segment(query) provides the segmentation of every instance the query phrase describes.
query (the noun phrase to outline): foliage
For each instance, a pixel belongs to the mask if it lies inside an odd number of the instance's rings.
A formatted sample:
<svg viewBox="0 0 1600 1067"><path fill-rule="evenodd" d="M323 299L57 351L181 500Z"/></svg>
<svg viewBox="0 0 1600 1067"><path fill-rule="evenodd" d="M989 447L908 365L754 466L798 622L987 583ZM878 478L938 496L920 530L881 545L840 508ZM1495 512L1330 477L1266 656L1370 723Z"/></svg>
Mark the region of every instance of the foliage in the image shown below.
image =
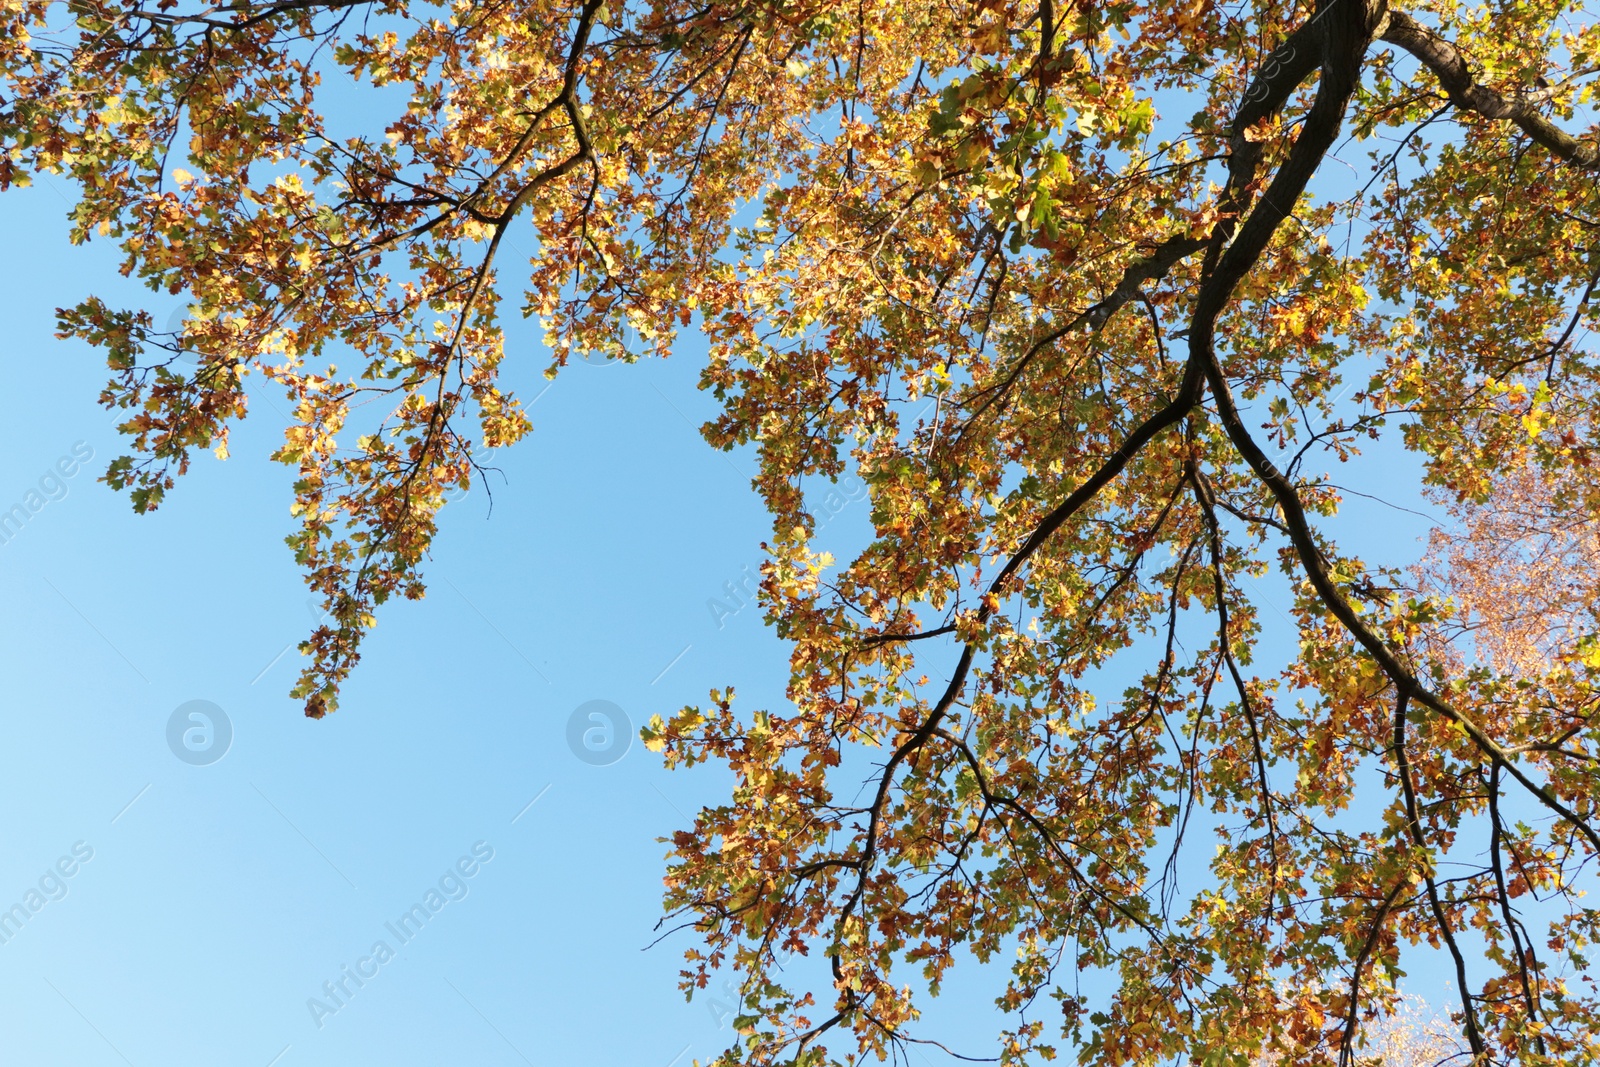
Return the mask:
<svg viewBox="0 0 1600 1067"><path fill-rule="evenodd" d="M1431 1067L1462 1056L1463 1052L1459 1033L1449 1020L1430 1010L1426 1002L1413 995L1402 995L1389 1011L1366 1029L1365 1046L1358 1052L1356 1062L1363 1067ZM1273 1053L1264 1053L1251 1061L1251 1067L1274 1067L1283 1062L1283 1056Z"/></svg>
<svg viewBox="0 0 1600 1067"><path fill-rule="evenodd" d="M474 477L473 448L513 444L531 424L499 379L501 282L518 282L560 368L583 352L664 356L690 324L710 339L703 384L723 403L708 440L757 447L773 531L761 589L769 620L793 649L789 707L735 715L731 689L644 731L669 764L726 764L738 785L673 839L666 906L697 930L684 988L735 968L744 1001L728 1063L833 1063L904 1054L951 966L1004 961L1002 1060L1050 1059L1064 1043L1085 1063L1350 1063L1363 1027L1395 1002L1405 952L1433 945L1456 973L1461 1041L1482 1062L1592 1063L1600 1052L1600 1008L1584 956L1600 918L1579 896L1596 857L1598 642L1593 600L1595 356L1583 348L1598 271L1592 96L1600 33L1583 10L1556 0L1022 3L461 0L445 7L406 0L3 0L0 187L52 172L77 181L73 239L119 241L126 274L191 302L180 332L94 298L61 313L62 332L103 348L132 450L107 472L140 511L157 507L199 448L224 456L253 374L288 394L295 416L275 457L297 470L291 548L334 620L311 635L296 694L315 717L332 710L379 604L424 592L420 566L446 494ZM1365 441L1410 449L1463 520L1414 576L1365 565L1324 533L1343 492L1310 464L1350 462ZM874 539L839 565L816 545L806 495L851 470L870 484ZM1293 661L1258 671L1263 582L1275 566L1293 596ZM826 972L776 968L788 952L807 952ZM503 274L510 234L535 251Z"/></svg>
<svg viewBox="0 0 1600 1067"><path fill-rule="evenodd" d="M1498 473L1484 500L1445 500L1456 526L1433 530L1427 557L1416 570L1418 590L1454 602L1453 626L1431 632L1430 654L1460 672L1470 652L1494 669L1537 679L1551 663L1583 657L1597 628L1595 613L1600 609L1600 526L1592 518L1600 507L1600 484L1589 466L1552 473L1533 466Z"/></svg>

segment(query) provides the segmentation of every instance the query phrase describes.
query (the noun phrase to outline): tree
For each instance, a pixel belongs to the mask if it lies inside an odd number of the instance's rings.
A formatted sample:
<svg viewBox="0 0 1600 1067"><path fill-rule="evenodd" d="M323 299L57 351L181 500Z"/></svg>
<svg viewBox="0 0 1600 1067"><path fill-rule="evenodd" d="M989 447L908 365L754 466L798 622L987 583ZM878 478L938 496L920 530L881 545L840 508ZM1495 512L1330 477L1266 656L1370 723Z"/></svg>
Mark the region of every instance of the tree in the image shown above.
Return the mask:
<svg viewBox="0 0 1600 1067"><path fill-rule="evenodd" d="M276 459L297 469L293 550L333 621L312 633L295 693L313 717L332 711L379 604L424 593L420 564L446 493L474 477L473 448L515 443L530 421L498 382L500 283L518 281L560 368L577 353L662 356L691 324L710 338L703 383L723 404L709 443L756 446L773 529L761 587L767 618L793 650L789 707L735 714L731 689L644 729L670 766L715 761L735 771L736 791L673 838L665 904L699 933L683 977L689 992L732 967L742 992L734 1063L834 1063L904 1053L952 965L1010 958L1000 1058L1022 1063L1074 1046L1082 1062L1352 1063L1363 1028L1395 1004L1404 954L1435 945L1454 969L1461 1041L1479 1062L1580 1063L1600 1057L1600 1009L1584 955L1600 920L1579 898L1596 861L1599 636L1593 611L1594 417L1600 364L1585 347L1600 227L1592 105L1600 32L1582 9L1558 2L1085 3L758 3L338 0L5 0L0 187L49 171L77 180L73 240L118 240L127 274L191 302L179 331L93 298L61 313L61 333L103 347L131 450L106 472L140 512L157 507L198 448L224 455L253 374L286 391L296 407ZM1324 532L1343 492L1312 464L1346 462L1366 442L1411 449L1466 524L1417 575L1362 562ZM875 539L844 564L813 544L816 495L849 470L869 484ZM1292 590L1298 651L1286 665L1256 669L1265 624L1252 583L1276 566ZM1535 512L1562 540L1524 592L1522 515ZM511 232L535 246L529 263L503 271ZM777 954L804 952L826 971L777 970ZM1561 624L1530 634L1524 606Z"/></svg>
<svg viewBox="0 0 1600 1067"><path fill-rule="evenodd" d="M1463 1056L1464 1051L1458 1033L1448 1020L1431 1010L1426 1002L1414 996L1402 995L1392 1009L1367 1028L1365 1049L1358 1055L1357 1063L1383 1064L1387 1067L1430 1067ZM1283 1062L1283 1056L1268 1052L1252 1060L1252 1067L1274 1067Z"/></svg>
<svg viewBox="0 0 1600 1067"><path fill-rule="evenodd" d="M1600 603L1600 526L1593 521L1600 487L1591 468L1562 471L1559 480L1535 466L1500 472L1483 499L1443 499L1457 525L1433 530L1427 556L1415 570L1417 591L1451 600L1456 608L1450 629L1431 633L1430 654L1460 672L1469 653L1496 669L1537 679L1555 662L1581 655L1585 638L1596 630L1595 615Z"/></svg>

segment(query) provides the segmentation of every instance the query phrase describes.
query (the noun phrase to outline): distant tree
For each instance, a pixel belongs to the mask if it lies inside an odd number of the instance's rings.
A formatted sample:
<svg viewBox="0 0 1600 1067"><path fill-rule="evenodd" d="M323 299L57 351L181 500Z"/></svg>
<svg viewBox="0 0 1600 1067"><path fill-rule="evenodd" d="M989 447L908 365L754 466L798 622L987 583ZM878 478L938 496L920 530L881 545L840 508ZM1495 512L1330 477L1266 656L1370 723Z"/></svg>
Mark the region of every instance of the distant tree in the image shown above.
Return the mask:
<svg viewBox="0 0 1600 1067"><path fill-rule="evenodd" d="M1401 995L1388 1010L1365 1029L1363 1046L1355 1052L1354 1063L1361 1067L1437 1067L1445 1063L1469 1061L1470 1053L1461 1043L1459 1028L1430 1007L1427 1001L1415 995ZM1285 1060L1281 1054L1265 1050L1252 1059L1250 1067L1279 1067Z"/></svg>
<svg viewBox="0 0 1600 1067"><path fill-rule="evenodd" d="M758 488L773 516L762 604L793 657L787 706L736 716L730 689L644 730L670 766L711 761L735 772L734 793L673 838L665 903L700 935L683 978L690 991L732 967L742 1003L728 1063L838 1063L905 1054L951 966L997 961L1004 1062L1051 1058L1064 1043L1085 1063L1353 1063L1363 1027L1392 1007L1410 946L1436 945L1454 972L1462 1043L1479 1063L1583 1064L1600 1058L1600 1008L1584 956L1600 918L1580 897L1595 872L1600 638L1592 609L1597 358L1586 346L1600 261L1593 99L1600 33L1587 11L1559 0L1242 2L648 2L269 0L6 0L0 7L0 187L46 172L74 179L73 240L116 239L127 275L190 302L180 329L93 298L61 313L61 332L103 348L131 449L106 475L141 511L156 507L200 448L225 456L253 374L288 396L294 416L274 457L296 469L292 550L333 620L312 633L295 693L313 717L330 712L382 602L418 595L439 507L475 475L474 449L511 445L530 430L526 412L500 385L502 286L520 284L560 369L575 355L665 356L683 326L710 339L702 383L723 404L708 441L759 450ZM1461 521L1416 574L1364 564L1325 533L1345 489L1313 465L1343 463L1368 439L1411 449ZM820 551L811 507L845 471L870 486L873 541L844 563ZM1257 667L1266 604L1253 583L1276 565L1292 595L1292 662ZM1352 466L1358 493L1393 488Z"/></svg>
<svg viewBox="0 0 1600 1067"><path fill-rule="evenodd" d="M1415 571L1417 591L1448 600L1454 606L1450 625L1431 634L1430 653L1459 670L1474 656L1494 669L1537 681L1562 661L1582 656L1600 620L1600 529L1600 469L1585 466L1553 473L1531 466L1498 473L1483 499L1458 499L1438 491L1456 525L1434 529L1425 558Z"/></svg>

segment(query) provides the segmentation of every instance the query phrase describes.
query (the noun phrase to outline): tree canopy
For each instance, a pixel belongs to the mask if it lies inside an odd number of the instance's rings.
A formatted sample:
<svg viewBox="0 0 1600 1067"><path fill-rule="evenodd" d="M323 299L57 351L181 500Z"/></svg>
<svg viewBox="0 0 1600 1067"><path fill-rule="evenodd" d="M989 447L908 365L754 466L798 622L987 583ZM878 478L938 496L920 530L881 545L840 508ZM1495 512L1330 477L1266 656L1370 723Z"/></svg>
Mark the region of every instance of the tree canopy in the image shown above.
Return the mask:
<svg viewBox="0 0 1600 1067"><path fill-rule="evenodd" d="M1600 264L1594 101L1600 30L1583 7L1554 0L1321 0L1297 3L824 0L219 0L5 0L0 7L0 187L55 173L76 182L72 239L118 241L126 274L190 303L179 327L93 298L60 313L61 332L103 349L129 449L105 474L141 512L157 507L199 450L225 455L256 375L294 404L276 459L296 470L292 550L327 611L293 694L313 717L330 712L384 601L424 594L423 564L446 496L478 476L474 449L512 445L532 426L502 384L501 301L518 285L559 372L574 357L662 358L692 329L709 345L701 383L722 405L704 435L716 448L754 446L772 526L760 597L792 660L785 706L745 712L727 688L643 731L668 763L727 766L736 789L671 840L665 907L694 931L684 990L736 974L739 1040L725 1062L823 1064L900 1054L937 1031L935 996L951 967L996 960L1005 1063L1074 1054L1084 1063L1355 1063L1420 945L1439 950L1454 978L1460 1044L1478 1063L1571 1064L1600 1059L1600 1005L1585 956L1600 920L1581 898L1600 853L1600 639L1595 438L1600 361L1586 346ZM1414 570L1359 559L1326 532L1344 494L1334 474L1362 448L1410 450L1449 523ZM869 486L873 536L854 558L835 561L814 542L818 497L846 473ZM1270 629L1255 581L1286 583L1294 604L1289 662L1256 660Z"/></svg>

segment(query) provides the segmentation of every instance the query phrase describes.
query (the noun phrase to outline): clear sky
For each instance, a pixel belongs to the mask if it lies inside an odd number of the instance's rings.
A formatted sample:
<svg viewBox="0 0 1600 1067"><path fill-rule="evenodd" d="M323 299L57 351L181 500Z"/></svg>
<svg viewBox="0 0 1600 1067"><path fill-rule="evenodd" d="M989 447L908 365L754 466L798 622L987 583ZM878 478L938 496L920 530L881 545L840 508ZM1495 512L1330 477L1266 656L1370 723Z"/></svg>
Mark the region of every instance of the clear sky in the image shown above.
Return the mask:
<svg viewBox="0 0 1600 1067"><path fill-rule="evenodd" d="M661 837L686 824L698 804L724 798L728 779L714 768L667 774L637 740L613 763L575 753L569 721L588 701L612 701L637 726L732 683L745 709L779 704L786 672L784 648L728 591L757 566L767 519L749 485L752 457L714 453L695 432L715 403L696 389L698 344L667 363L572 367L547 389L535 330L513 321L506 372L532 407L534 437L493 461L505 473L491 503L481 487L445 512L423 602L387 604L337 714L313 723L286 697L314 612L287 548L290 471L265 460L281 429L283 400L257 384L226 465L206 455L155 515L140 517L95 478L122 449L114 417L94 402L106 373L97 353L53 338L54 310L96 292L116 304L145 303L161 323L179 305L118 277L111 246L68 247L64 184L0 195L0 220L13 250L2 265L0 512L22 503L29 518L0 548L3 747L0 910L21 903L27 917L0 926L0 1062L36 1065L322 1065L587 1064L674 1067L715 1054L732 1036L712 1002L684 1003L675 981L686 934L646 951L660 912ZM933 1036L983 1056L997 1028L988 1000L958 975ZM1346 527L1387 559L1413 557L1424 521L1354 499ZM860 536L868 509L856 501L832 521L838 537ZM1401 486L1409 471L1381 453L1368 471Z"/></svg>
<svg viewBox="0 0 1600 1067"><path fill-rule="evenodd" d="M781 698L785 657L754 608L713 614L706 604L756 566L767 520L749 485L752 461L711 451L695 431L715 402L695 389L697 360L573 367L546 391L536 330L514 322L507 371L532 406L535 436L499 458L492 512L481 487L446 511L425 601L387 606L337 714L314 723L288 698L301 640L317 621L287 547L290 471L265 460L283 423L259 383L226 465L206 455L156 514L141 517L96 479L121 447L113 416L95 403L106 370L95 352L53 339L53 309L93 293L148 305L161 322L177 305L117 277L111 246L68 247L63 184L0 196L0 216L13 250L4 263L0 507L42 505L0 549L4 726L0 908L43 902L17 929L0 922L0 1062L37 1065L608 1064L665 1067L712 1055L732 1036L706 1003L685 1004L675 985L685 935L645 952L660 912L661 838L728 787L716 769L670 774L637 742L609 766L581 761L568 746L568 719L588 700L613 701L637 725L731 683L755 705ZM168 744L169 719L195 699L221 707L234 734L225 757L203 766L179 760ZM440 908L418 929L396 923L433 888Z"/></svg>

